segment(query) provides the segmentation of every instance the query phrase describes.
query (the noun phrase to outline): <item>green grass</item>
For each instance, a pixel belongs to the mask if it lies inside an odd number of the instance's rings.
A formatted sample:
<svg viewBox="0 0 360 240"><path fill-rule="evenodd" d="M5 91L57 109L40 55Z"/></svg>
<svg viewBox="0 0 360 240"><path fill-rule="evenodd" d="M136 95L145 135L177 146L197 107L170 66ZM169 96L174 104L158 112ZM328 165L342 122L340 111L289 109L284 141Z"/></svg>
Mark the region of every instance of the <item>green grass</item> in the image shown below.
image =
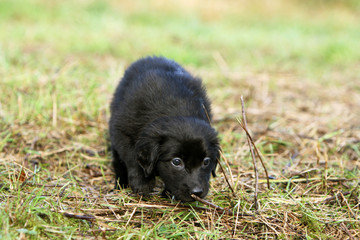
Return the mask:
<svg viewBox="0 0 360 240"><path fill-rule="evenodd" d="M355 0L339 1L272 1L268 4L261 1L214 1L210 4L199 1L183 1L179 3L159 1L109 1L89 0L81 1L1 0L0 8L0 239L19 239L119 238L194 239L240 238L320 239L359 237L360 233L359 213L360 121L360 81L359 77L360 57L360 4ZM156 195L142 199L127 189L112 193L113 179L107 148L107 123L109 116L108 108L114 89L127 66L133 61L145 55L162 55L178 61L193 73L203 78L213 103L214 125L220 133L222 147L232 172L222 158L222 165L235 190L234 197L218 169L218 177L211 180L211 191L206 199L235 213L233 217L199 209L205 205L197 203L176 206L177 202L160 198ZM245 136L236 118L241 116L240 95L245 97L248 123L259 150L263 153L269 174L275 178L271 183L270 191L262 181L259 194L260 210L255 214L253 200L254 188L253 167ZM95 221L67 217L63 213L88 214L96 217ZM104 150L105 154L87 154L84 149L95 151ZM259 166L261 180L265 177ZM337 197L324 202L324 198Z"/></svg>

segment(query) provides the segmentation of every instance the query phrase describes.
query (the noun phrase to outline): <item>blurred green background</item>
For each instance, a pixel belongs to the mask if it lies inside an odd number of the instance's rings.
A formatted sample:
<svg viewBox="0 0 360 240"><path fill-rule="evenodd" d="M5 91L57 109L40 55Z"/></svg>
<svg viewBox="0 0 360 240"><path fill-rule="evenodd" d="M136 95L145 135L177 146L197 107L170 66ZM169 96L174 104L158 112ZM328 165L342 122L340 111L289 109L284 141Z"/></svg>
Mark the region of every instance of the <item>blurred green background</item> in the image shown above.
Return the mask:
<svg viewBox="0 0 360 240"><path fill-rule="evenodd" d="M153 1L46 1L36 0L32 1L2 0L0 4L1 50L2 54L1 63L4 71L11 72L17 66L25 63L30 68L51 68L60 67L71 57L89 64L100 65L98 61L102 62L101 58L114 58L128 62L145 55L162 55L173 58L182 63L196 67L210 68L217 66L211 55L215 52L220 52L228 62L230 68L235 70L284 71L295 71L301 73L322 73L330 71L342 71L359 63L360 50L359 11L359 1L283 1L279 0L269 1L163 1L159 0Z"/></svg>
<svg viewBox="0 0 360 240"><path fill-rule="evenodd" d="M29 119L37 110L37 105L46 105L53 90L46 89L40 90L42 86L55 81L53 85L61 95L61 101L73 105L72 97L77 96L90 97L101 84L107 94L111 91L125 68L133 61L145 55L162 55L173 59L184 65L197 74L202 74L206 81L222 81L219 72L289 73L306 80L340 84L345 81L357 80L360 60L360 1L323 1L319 0L305 1L236 1L232 0L218 1L167 1L163 0L147 1L108 1L86 0L79 1L9 0L1 0L0 6L0 78L2 112L11 122L16 117ZM107 99L94 100L89 103L96 105L85 111L96 113ZM26 105L19 111L19 102L35 105L28 113ZM42 97L42 101L34 104L34 99ZM26 96L18 95L24 91L28 92ZM23 111L20 117L13 113ZM77 98L80 102L85 100Z"/></svg>
<svg viewBox="0 0 360 240"><path fill-rule="evenodd" d="M203 78L211 98L224 151L229 159L234 175L252 171L244 134L235 119L240 110L240 95L245 95L251 129L258 133L260 151L269 155L267 165L272 174L281 176L298 153L304 164L297 167L299 171L312 167L319 168L315 176L356 178L358 171L348 172L343 166L358 166L359 147L358 138L360 81L360 0L213 0L167 0L77 0L0 0L0 230L0 237L12 239L24 236L31 238L51 238L56 236L60 239L83 236L85 230L90 237L94 228L85 221L69 219L56 212L63 209L62 196L65 189L43 188L43 184L65 183L67 195L103 194L98 187L111 188L113 178L110 166L110 155L93 158L77 152L79 145L103 151L108 144L106 140L109 103L113 92L126 67L138 58L148 55L162 55L178 62L191 72ZM283 219L304 228L304 232L292 233L301 238L313 230L315 238L324 238L330 233L336 233L345 215L351 217L341 204L335 213L334 224L325 225L322 220L333 214L333 205L325 210L301 205L284 205L281 201L285 199L291 202L289 195L280 185L274 192L275 200L265 197L261 199L269 216L279 215ZM164 217L150 227L145 225L135 228L125 222L111 225L117 227L116 238L127 234L142 237L172 236L185 239L188 235L212 238L222 236L230 238L234 236L220 217L214 220L222 228L209 229L189 224L187 219L196 218L196 212L173 215L164 212ZM229 207L229 200L220 183L208 196L217 204ZM263 230L264 224L244 221L240 227L251 235ZM242 204L243 211L253 211L252 199L245 203L242 198L232 200L231 204ZM317 192L320 183L304 190L327 196L330 190L326 187ZM109 196L133 201L132 196L125 191ZM94 180L88 169L89 165L101 170L100 177ZM250 198L250 193L239 185L239 196ZM318 164L326 158L329 162L329 170ZM295 212L302 220L288 217L287 212ZM66 148L71 150L49 155L45 154ZM38 159L37 154L47 156L37 162L28 159ZM28 186L20 181L26 172ZM108 206L100 202L100 206L89 204L87 208ZM355 234L359 227L354 223L351 230ZM142 209L136 213L142 223ZM87 185L88 189L80 188L79 184ZM220 235L225 228L227 235ZM232 114L229 121L226 114ZM211 180L221 182L221 178Z"/></svg>

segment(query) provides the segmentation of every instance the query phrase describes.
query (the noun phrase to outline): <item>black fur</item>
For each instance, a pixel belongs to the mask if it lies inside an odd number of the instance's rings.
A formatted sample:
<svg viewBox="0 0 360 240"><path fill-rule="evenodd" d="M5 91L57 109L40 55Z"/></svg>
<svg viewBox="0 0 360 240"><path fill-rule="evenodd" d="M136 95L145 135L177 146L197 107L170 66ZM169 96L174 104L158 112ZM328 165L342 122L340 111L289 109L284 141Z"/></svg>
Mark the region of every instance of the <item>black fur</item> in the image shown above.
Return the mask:
<svg viewBox="0 0 360 240"><path fill-rule="evenodd" d="M190 194L195 193L200 197L205 197L209 189L209 182L211 171L215 177L215 170L219 153L219 146L216 131L210 126L209 121L211 117L210 104L200 79L194 77L174 61L160 57L146 57L135 62L127 69L122 80L116 90L111 105L111 116L109 124L113 158L113 165L116 176L116 188L130 186L135 193L148 194L155 185L155 176L160 176L165 184L165 189L178 199L184 201L193 201Z"/></svg>

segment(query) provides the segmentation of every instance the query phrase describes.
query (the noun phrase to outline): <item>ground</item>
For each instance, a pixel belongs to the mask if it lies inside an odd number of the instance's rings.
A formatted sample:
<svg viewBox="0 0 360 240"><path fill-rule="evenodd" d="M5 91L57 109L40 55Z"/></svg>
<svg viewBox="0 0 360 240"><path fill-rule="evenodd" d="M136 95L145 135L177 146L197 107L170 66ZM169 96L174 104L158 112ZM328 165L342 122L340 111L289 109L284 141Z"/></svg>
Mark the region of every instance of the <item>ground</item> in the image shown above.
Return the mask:
<svg viewBox="0 0 360 240"><path fill-rule="evenodd" d="M355 0L337 1L280 1L193 1L172 2L162 0L146 1L85 0L81 1L2 0L0 6L0 239L118 239L156 238L161 239L264 239L360 239L360 192L359 188L360 158L360 4ZM217 177L211 179L211 188L206 200L226 210L218 210L199 202L185 204L160 197L158 187L150 197L137 197L128 189L113 191L114 179L108 149L108 133L109 105L114 89L127 66L138 58L147 55L161 55L174 59L195 75L202 78L213 104L214 126L220 134L223 156L220 160L223 172L218 168ZM257 167L259 175L258 210L255 206L255 172L246 135L240 124L242 116L241 95L244 99L248 129L262 157L270 179L270 190L267 186L265 172L258 158Z"/></svg>

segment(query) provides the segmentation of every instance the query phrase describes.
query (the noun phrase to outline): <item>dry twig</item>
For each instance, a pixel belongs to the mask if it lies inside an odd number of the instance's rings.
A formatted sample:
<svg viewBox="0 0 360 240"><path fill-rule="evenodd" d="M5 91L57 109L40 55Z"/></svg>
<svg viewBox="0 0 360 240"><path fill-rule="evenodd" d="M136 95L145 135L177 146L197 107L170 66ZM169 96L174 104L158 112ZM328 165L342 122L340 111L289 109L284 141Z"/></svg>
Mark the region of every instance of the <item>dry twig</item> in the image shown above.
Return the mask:
<svg viewBox="0 0 360 240"><path fill-rule="evenodd" d="M341 225L341 226L349 236L350 239L353 240L354 238L349 230L344 223L343 221L340 225Z"/></svg>
<svg viewBox="0 0 360 240"><path fill-rule="evenodd" d="M87 214L78 214L66 212L62 212L64 216L71 218L81 219L91 221L93 221L97 218L93 215Z"/></svg>
<svg viewBox="0 0 360 240"><path fill-rule="evenodd" d="M80 148L78 147L68 146L70 147L64 147L53 151L45 152L41 152L38 154L37 154L30 156L26 156L26 161L28 158L33 159L39 158L41 159L45 159L45 158L53 155L58 154L65 152L74 151L78 151L81 153L82 153L86 154L90 156L94 156L97 154L100 156L104 156L105 154L105 150L103 150L95 151L87 148L81 147Z"/></svg>
<svg viewBox="0 0 360 240"><path fill-rule="evenodd" d="M357 219L357 217L354 213L349 205L347 200L344 195L340 192L340 195L345 203L350 213L354 219Z"/></svg>
<svg viewBox="0 0 360 240"><path fill-rule="evenodd" d="M256 154L260 160L260 162L261 162L264 169L267 181L268 189L270 189L270 185L267 169L259 152L249 132L246 125L241 121L239 121L241 126L246 133L247 136L251 143L254 148Z"/></svg>
<svg viewBox="0 0 360 240"><path fill-rule="evenodd" d="M257 148L248 130L245 110L243 96L241 96L242 116L242 121L238 120L241 126L246 133L247 137L247 140L250 150L253 161L255 176L255 190L254 195L255 209L258 210L258 202L257 198L258 190L258 186L259 178L258 173L256 160L254 152L256 153L256 155L260 160L265 172L267 181L268 189L270 189L270 184L267 170L262 158L262 157Z"/></svg>
<svg viewBox="0 0 360 240"><path fill-rule="evenodd" d="M255 176L255 186L254 199L256 212L258 209L258 201L257 197L258 191L258 173L257 166L256 162L253 148L251 144L249 135L246 136L248 136L247 139L251 154L253 161ZM245 109L244 105L243 96L241 96L242 114L244 125L242 125L243 128L247 133L246 128L247 130L247 125Z"/></svg>
<svg viewBox="0 0 360 240"><path fill-rule="evenodd" d="M212 208L213 208L218 211L226 213L228 215L232 215L232 214L231 210L227 209L225 209L219 206L205 200L197 196L198 195L191 194L191 197L195 199L195 200L200 202Z"/></svg>
<svg viewBox="0 0 360 240"><path fill-rule="evenodd" d="M228 179L226 173L221 164L219 159L217 159L218 164L222 172L226 182L227 182L228 185L234 197L236 196L236 195L233 188ZM221 155L223 155L222 150L219 151Z"/></svg>

